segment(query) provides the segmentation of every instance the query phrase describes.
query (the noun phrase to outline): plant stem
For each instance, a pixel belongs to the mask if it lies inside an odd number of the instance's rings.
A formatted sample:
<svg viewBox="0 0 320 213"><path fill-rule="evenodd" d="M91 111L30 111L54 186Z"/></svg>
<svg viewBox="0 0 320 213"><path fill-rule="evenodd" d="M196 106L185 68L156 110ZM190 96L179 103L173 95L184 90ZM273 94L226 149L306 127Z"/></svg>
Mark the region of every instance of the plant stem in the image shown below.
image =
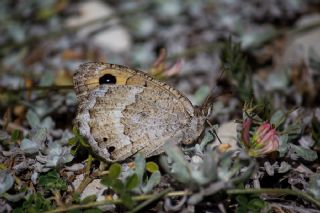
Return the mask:
<svg viewBox="0 0 320 213"><path fill-rule="evenodd" d="M138 212L144 208L148 205L155 201L159 199L171 191L171 189L167 189L157 194L155 194L150 198L139 205L130 211L128 212L130 213L134 213Z"/></svg>
<svg viewBox="0 0 320 213"><path fill-rule="evenodd" d="M50 210L45 213L57 213L69 211L79 209L85 209L99 206L106 205L117 204L121 204L122 202L121 198L116 200L106 200L93 202L86 204L82 204L74 205L66 207L60 207L53 210ZM157 197L160 193L162 196L169 197L174 197L188 195L191 193L187 191L181 191L169 192L168 194L167 190L165 190L159 193L136 196L133 196L132 199L136 201L141 201L151 199L156 199L154 198L160 199ZM163 192L163 196L162 194Z"/></svg>
<svg viewBox="0 0 320 213"><path fill-rule="evenodd" d="M304 199L314 204L318 207L320 208L320 200L316 199L310 195L306 193L296 189L288 189L270 188L264 188L260 189L231 189L226 191L228 195L243 194L264 194L262 193L270 194L283 195L283 194L296 196Z"/></svg>

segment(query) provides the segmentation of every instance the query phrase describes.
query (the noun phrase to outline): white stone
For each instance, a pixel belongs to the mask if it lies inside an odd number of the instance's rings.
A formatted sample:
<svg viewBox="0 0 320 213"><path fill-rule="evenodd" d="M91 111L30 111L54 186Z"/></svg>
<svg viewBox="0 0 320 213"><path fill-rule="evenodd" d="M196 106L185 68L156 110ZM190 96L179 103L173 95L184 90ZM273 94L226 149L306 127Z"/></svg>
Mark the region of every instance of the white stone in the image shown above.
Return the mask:
<svg viewBox="0 0 320 213"><path fill-rule="evenodd" d="M111 27L96 33L92 36L93 42L96 46L110 50L116 53L121 53L130 50L131 44L131 39L129 34L125 28L118 24L118 20L115 18L105 23L100 23L89 25L84 27L78 31L77 35L84 38L88 36L88 35L106 24L111 25ZM99 19L110 16L113 12L112 8L100 1L88 1L78 4L80 16L74 16L66 20L66 26L72 27L79 26L94 20Z"/></svg>

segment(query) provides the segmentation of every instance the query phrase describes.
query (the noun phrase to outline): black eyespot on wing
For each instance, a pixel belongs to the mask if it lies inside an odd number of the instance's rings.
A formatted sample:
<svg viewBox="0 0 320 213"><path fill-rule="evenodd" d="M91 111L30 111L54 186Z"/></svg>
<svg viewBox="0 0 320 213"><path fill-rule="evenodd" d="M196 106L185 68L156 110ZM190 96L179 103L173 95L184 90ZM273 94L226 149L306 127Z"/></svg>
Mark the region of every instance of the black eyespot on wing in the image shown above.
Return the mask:
<svg viewBox="0 0 320 213"><path fill-rule="evenodd" d="M107 74L103 75L103 76L99 78L99 83L100 85L105 84L116 84L116 77L114 75L108 74Z"/></svg>
<svg viewBox="0 0 320 213"><path fill-rule="evenodd" d="M105 142L109 141L108 140L108 138L104 137L103 140Z"/></svg>

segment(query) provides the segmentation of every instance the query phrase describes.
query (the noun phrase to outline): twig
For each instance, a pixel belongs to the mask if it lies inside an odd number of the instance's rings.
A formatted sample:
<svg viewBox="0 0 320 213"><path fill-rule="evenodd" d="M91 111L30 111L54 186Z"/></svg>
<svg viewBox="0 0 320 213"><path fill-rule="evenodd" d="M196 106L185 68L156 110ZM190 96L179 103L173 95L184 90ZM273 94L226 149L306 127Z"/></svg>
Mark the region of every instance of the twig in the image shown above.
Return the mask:
<svg viewBox="0 0 320 213"><path fill-rule="evenodd" d="M314 198L310 195L306 193L296 189L288 189L270 188L263 188L261 189L233 189L227 190L227 194L231 195L242 194L264 194L262 193L271 194L282 195L284 194L296 196L304 199L314 204L318 207L320 208L320 200Z"/></svg>
<svg viewBox="0 0 320 213"><path fill-rule="evenodd" d="M90 170L93 158L90 154L87 160L86 168L84 176L84 179L76 190L75 193L77 193L81 194L86 187L86 186L94 179L90 177Z"/></svg>

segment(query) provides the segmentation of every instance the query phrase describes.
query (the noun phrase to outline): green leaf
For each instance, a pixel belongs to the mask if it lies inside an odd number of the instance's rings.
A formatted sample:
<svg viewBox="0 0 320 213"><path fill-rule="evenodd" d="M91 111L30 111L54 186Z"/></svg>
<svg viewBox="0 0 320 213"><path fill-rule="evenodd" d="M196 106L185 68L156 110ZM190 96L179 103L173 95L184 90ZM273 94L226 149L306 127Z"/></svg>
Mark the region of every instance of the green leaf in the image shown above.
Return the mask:
<svg viewBox="0 0 320 213"><path fill-rule="evenodd" d="M128 194L124 194L121 196L122 202L128 209L132 209L135 205L135 203L131 196Z"/></svg>
<svg viewBox="0 0 320 213"><path fill-rule="evenodd" d="M235 198L238 204L239 202L239 205L244 206L246 206L248 202L248 200L247 196L243 195L239 195Z"/></svg>
<svg viewBox="0 0 320 213"><path fill-rule="evenodd" d="M286 119L285 114L283 111L279 110L275 112L272 116L270 120L270 123L274 125L275 128L279 127L285 120Z"/></svg>
<svg viewBox="0 0 320 213"><path fill-rule="evenodd" d="M258 198L253 198L255 199L250 200L247 206L248 208L254 210L261 209L265 207L265 202L262 200Z"/></svg>
<svg viewBox="0 0 320 213"><path fill-rule="evenodd" d="M41 124L39 116L32 110L28 110L27 115L26 113L26 118L29 124L33 129L37 129L37 128L41 127Z"/></svg>
<svg viewBox="0 0 320 213"><path fill-rule="evenodd" d="M154 162L150 161L152 162L147 162L146 165L146 170L151 173L153 173L157 171L159 171L159 169L158 165Z"/></svg>
<svg viewBox="0 0 320 213"><path fill-rule="evenodd" d="M12 134L11 136L11 140L15 142L19 140L20 138L21 140L22 132L19 130L15 129Z"/></svg>
<svg viewBox="0 0 320 213"><path fill-rule="evenodd" d="M39 185L44 187L47 190L57 189L58 190L67 190L67 183L63 180L62 180L57 172L58 171L53 170L45 174L40 176L39 179Z"/></svg>
<svg viewBox="0 0 320 213"><path fill-rule="evenodd" d="M102 177L100 182L102 182L100 183L106 186L112 186L113 180L115 180L111 178L111 177L107 175Z"/></svg>
<svg viewBox="0 0 320 213"><path fill-rule="evenodd" d="M139 178L138 178L137 174L133 174L132 176L128 177L127 181L126 182L125 188L128 190L130 190L138 186L139 182Z"/></svg>
<svg viewBox="0 0 320 213"><path fill-rule="evenodd" d="M125 185L118 179L116 179L112 181L112 186L111 186L114 191L119 195L120 195L124 194L125 190Z"/></svg>
<svg viewBox="0 0 320 213"><path fill-rule="evenodd" d="M288 149L288 135L286 134L284 135L283 135L279 137L279 141L280 141L278 150L280 155L280 157L282 157L287 153Z"/></svg>
<svg viewBox="0 0 320 213"><path fill-rule="evenodd" d="M68 140L68 144L69 146L76 145L78 141L78 138L77 137L73 137Z"/></svg>
<svg viewBox="0 0 320 213"><path fill-rule="evenodd" d="M81 200L81 204L85 204L96 201L97 197L97 195L93 194L94 195L90 195Z"/></svg>
<svg viewBox="0 0 320 213"><path fill-rule="evenodd" d="M22 213L26 212L31 213L35 212L36 213L40 212L44 212L52 208L51 203L49 199L45 199L42 194L38 193L36 193L31 195L23 202L22 206L13 210L13 213Z"/></svg>
<svg viewBox="0 0 320 213"><path fill-rule="evenodd" d="M115 179L119 177L121 172L121 165L118 163L114 163L110 166L109 170L109 174L108 175L111 179Z"/></svg>
<svg viewBox="0 0 320 213"><path fill-rule="evenodd" d="M300 146L297 146L293 144L291 144L291 148L294 153L298 156L304 159L305 160L309 161L313 161L317 159L318 158L317 153L316 151L310 149L304 148Z"/></svg>
<svg viewBox="0 0 320 213"><path fill-rule="evenodd" d="M248 213L248 209L244 206L240 206L236 209L236 213Z"/></svg>
<svg viewBox="0 0 320 213"><path fill-rule="evenodd" d="M83 213L102 213L103 211L97 208L91 208L93 209L88 209L83 211Z"/></svg>

